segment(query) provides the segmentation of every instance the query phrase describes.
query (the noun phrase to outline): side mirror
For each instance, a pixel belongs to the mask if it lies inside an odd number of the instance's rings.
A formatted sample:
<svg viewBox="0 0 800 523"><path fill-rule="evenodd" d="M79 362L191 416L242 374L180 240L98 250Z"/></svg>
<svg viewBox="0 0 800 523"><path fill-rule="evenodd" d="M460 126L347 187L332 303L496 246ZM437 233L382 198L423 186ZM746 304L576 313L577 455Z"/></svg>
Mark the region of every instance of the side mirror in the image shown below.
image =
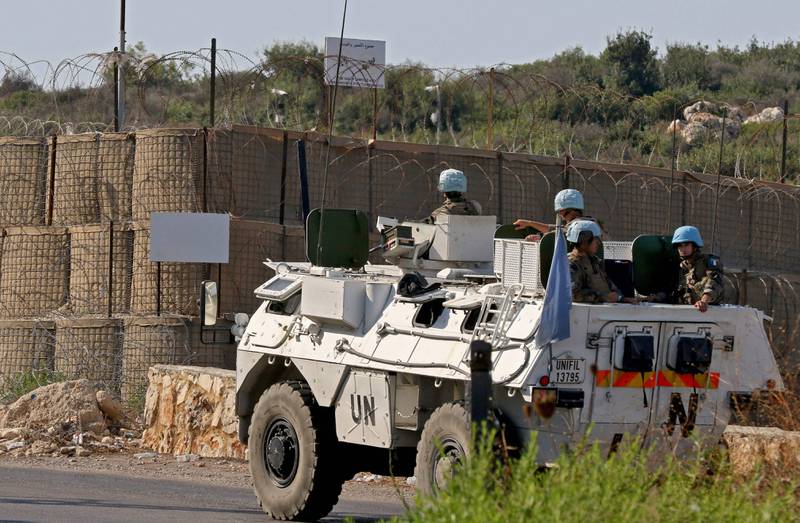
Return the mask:
<svg viewBox="0 0 800 523"><path fill-rule="evenodd" d="M204 281L201 283L200 314L203 326L212 326L216 325L218 314L218 303L219 299L217 283L213 281Z"/></svg>

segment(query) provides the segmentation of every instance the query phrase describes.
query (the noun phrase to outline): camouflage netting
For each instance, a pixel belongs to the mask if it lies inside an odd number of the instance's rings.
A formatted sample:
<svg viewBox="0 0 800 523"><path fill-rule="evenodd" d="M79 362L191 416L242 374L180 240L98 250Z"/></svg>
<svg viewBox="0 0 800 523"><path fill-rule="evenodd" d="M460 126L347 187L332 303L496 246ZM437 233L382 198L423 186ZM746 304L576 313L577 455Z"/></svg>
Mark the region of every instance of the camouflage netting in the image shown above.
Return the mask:
<svg viewBox="0 0 800 523"><path fill-rule="evenodd" d="M123 334L121 321L117 319L104 319L82 318L56 320L55 370L69 380L82 378L101 383L108 390L118 394L120 385L120 375L121 353Z"/></svg>
<svg viewBox="0 0 800 523"><path fill-rule="evenodd" d="M133 133L109 133L100 135L98 155L98 167L97 192L100 220L104 222L110 220L116 222L131 220L131 196L134 168L135 141Z"/></svg>
<svg viewBox="0 0 800 523"><path fill-rule="evenodd" d="M67 229L59 227L14 227L5 229L2 254L0 281L0 318L23 318L43 316L65 305L68 291L69 244Z"/></svg>
<svg viewBox="0 0 800 523"><path fill-rule="evenodd" d="M111 313L128 313L130 302L130 291L132 264L133 233L127 224L114 225L113 236L110 232L110 224L103 225L87 225L70 227L70 278L69 301L71 310L77 314L104 314L108 312L109 298L111 299ZM112 263L111 296L109 297L109 259Z"/></svg>
<svg viewBox="0 0 800 523"><path fill-rule="evenodd" d="M184 317L172 316L162 316L158 317L125 317L125 334L122 351L122 398L126 401L137 395L143 394L146 389L148 368L156 364L193 364L190 339L190 320Z"/></svg>
<svg viewBox="0 0 800 523"><path fill-rule="evenodd" d="M52 371L55 341L54 322L31 320L6 320L0 322L0 396L8 392L8 388L25 374L31 371Z"/></svg>
<svg viewBox="0 0 800 523"><path fill-rule="evenodd" d="M233 219L230 228L230 255L228 264L223 264L219 283L221 312L244 312L251 315L262 301L254 296L253 291L270 277L272 272L263 263L268 258L275 260L284 260L284 227L277 224L248 220Z"/></svg>
<svg viewBox="0 0 800 523"><path fill-rule="evenodd" d="M0 137L0 226L23 225L39 225L44 224L48 157L48 145L44 139L28 138Z"/></svg>
<svg viewBox="0 0 800 523"><path fill-rule="evenodd" d="M134 221L149 220L151 212L200 212L203 208L202 196L204 145L203 130L191 129L155 129L137 132L132 193L132 217Z"/></svg>
<svg viewBox="0 0 800 523"><path fill-rule="evenodd" d="M205 279L208 270L206 264L198 263L184 263L162 262L161 267L161 311L165 313L188 315L196 315L200 312L197 303L200 291L200 284ZM149 259L150 236L149 223L143 222L132 225L134 230L131 299L130 311L134 314L151 314L157 312L157 265Z"/></svg>
<svg viewBox="0 0 800 523"><path fill-rule="evenodd" d="M98 170L99 133L58 136L55 154L55 165L53 191L53 201L52 224L57 225L74 225L100 222L97 190Z"/></svg>

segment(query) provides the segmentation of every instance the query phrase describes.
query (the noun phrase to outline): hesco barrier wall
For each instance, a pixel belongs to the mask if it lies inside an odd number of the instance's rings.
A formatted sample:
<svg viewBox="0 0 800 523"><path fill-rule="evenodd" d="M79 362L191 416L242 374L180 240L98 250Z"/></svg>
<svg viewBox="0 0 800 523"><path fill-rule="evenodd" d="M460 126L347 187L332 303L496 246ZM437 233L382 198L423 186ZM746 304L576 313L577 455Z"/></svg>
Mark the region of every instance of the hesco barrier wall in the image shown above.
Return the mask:
<svg viewBox="0 0 800 523"><path fill-rule="evenodd" d="M67 229L58 227L11 227L5 229L2 254L0 258L0 317L8 319L44 316L61 307L66 303L68 284L69 251Z"/></svg>
<svg viewBox="0 0 800 523"><path fill-rule="evenodd" d="M104 222L109 221L119 222L131 220L133 175L134 167L135 141L133 133L108 133L100 135L98 151L98 167L97 192L100 221Z"/></svg>
<svg viewBox="0 0 800 523"><path fill-rule="evenodd" d="M4 395L15 382L31 371L53 371L54 359L55 334L53 322L33 320L1 320L0 325L0 396Z"/></svg>
<svg viewBox="0 0 800 523"><path fill-rule="evenodd" d="M112 230L110 223L102 225L87 225L70 227L70 277L69 302L71 311L76 314L107 314L110 310L112 314L127 313L130 307L130 297L132 270L133 232L129 224L114 225Z"/></svg>
<svg viewBox="0 0 800 523"><path fill-rule="evenodd" d="M55 148L55 165L49 168L54 171L53 182L53 196L52 225L72 225L98 223L100 218L97 188L99 161L99 134L91 133L58 137Z"/></svg>
<svg viewBox="0 0 800 523"><path fill-rule="evenodd" d="M198 300L200 292L200 285L208 272L207 264L162 262L161 266L160 287L161 296L160 300L161 312L184 315L195 315L199 314ZM159 282L156 263L150 261L150 231L148 222L133 223L133 258L130 312L139 315L157 313Z"/></svg>
<svg viewBox="0 0 800 523"><path fill-rule="evenodd" d="M228 264L222 264L219 279L220 303L225 310L253 313L260 303L252 291L270 277L271 272L263 263L267 258L284 259L283 252L285 243L284 226L276 224L257 221L236 219L231 221L230 248L230 260Z"/></svg>
<svg viewBox="0 0 800 523"><path fill-rule="evenodd" d="M109 391L119 393L120 387L122 347L123 334L121 321L117 319L99 318L81 318L56 320L56 339L54 355L54 371L67 379L85 378L102 384Z"/></svg>
<svg viewBox="0 0 800 523"><path fill-rule="evenodd" d="M203 210L203 194L204 136L202 130L192 129L158 129L137 132L132 193L132 219L138 221L149 220L151 212L197 212Z"/></svg>
<svg viewBox="0 0 800 523"><path fill-rule="evenodd" d="M16 225L40 225L44 223L45 212L47 171L49 149L44 139L28 138L0 137L0 227Z"/></svg>
<svg viewBox="0 0 800 523"><path fill-rule="evenodd" d="M196 316L200 282L206 278L220 281L221 313L252 312L259 303L251 293L268 275L263 259L305 261L305 251L299 181L298 145L304 143L311 208L320 206L325 191L325 206L363 209L373 225L378 215L421 220L441 203L436 184L440 170L451 167L463 170L468 178L468 196L505 224L521 217L551 222L553 196L565 186L582 190L586 200L586 213L600 220L611 240L631 240L640 234L666 234L682 223L700 226L709 251L721 256L727 275L728 302L756 306L772 317L773 346L787 369L800 341L800 187L652 168L464 148L353 139L263 128L235 126L231 129L156 129L130 133L60 136L50 139L0 138L0 230L7 229L0 241L0 318L14 320L107 315L110 296L111 314L153 315L159 307L163 314ZM156 264L149 261L149 215L153 212L220 212L232 214L230 264L162 264L160 301L157 294ZM188 333L189 352L196 361L231 365L230 353L199 343L193 319ZM109 252L113 252L111 296L108 292ZM113 246L106 235L109 219L115 223ZM69 235L55 224L70 224ZM371 246L377 245L377 235L372 231ZM381 262L375 253L369 260Z"/></svg>
<svg viewBox="0 0 800 523"><path fill-rule="evenodd" d="M150 366L157 364L190 364L192 359L189 318L180 317L163 316L159 317L125 317L125 334L122 352L122 398L127 401L134 395L143 395L147 382L147 371Z"/></svg>

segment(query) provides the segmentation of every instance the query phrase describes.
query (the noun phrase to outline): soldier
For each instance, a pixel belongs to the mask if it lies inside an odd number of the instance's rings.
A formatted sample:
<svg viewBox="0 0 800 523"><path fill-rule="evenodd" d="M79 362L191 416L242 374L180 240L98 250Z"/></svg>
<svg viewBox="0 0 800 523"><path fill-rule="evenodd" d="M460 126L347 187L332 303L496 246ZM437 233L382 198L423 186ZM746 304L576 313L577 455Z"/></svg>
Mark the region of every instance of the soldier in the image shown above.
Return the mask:
<svg viewBox="0 0 800 523"><path fill-rule="evenodd" d="M554 211L561 216L564 226L567 226L572 221L583 217L584 201L582 193L575 189L565 189L556 194L554 201ZM520 230L527 228L532 228L545 235L555 227L538 221L519 219L514 222L515 229ZM525 239L531 241L539 239L539 235L529 235Z"/></svg>
<svg viewBox="0 0 800 523"><path fill-rule="evenodd" d="M608 277L604 269L602 261L596 255L601 245L600 237L602 232L598 224L589 220L580 219L571 221L567 229L566 237L570 251L568 255L572 285L573 302L592 303L636 303L635 299L625 297L616 286Z"/></svg>
<svg viewBox="0 0 800 523"><path fill-rule="evenodd" d="M709 306L722 303L723 296L722 265L718 257L702 253L703 241L698 229L693 226L682 226L675 229L671 244L676 248L681 259L680 266L681 272L677 292L679 303L694 305L700 312L706 312Z"/></svg>
<svg viewBox="0 0 800 523"><path fill-rule="evenodd" d="M467 190L467 181L466 177L462 171L455 169L445 169L440 174L438 188L439 192L444 193L445 197L444 204L432 212L430 217L426 221L433 224L436 216L441 214L458 215L481 215L481 207L479 203L473 200L467 200L464 196Z"/></svg>

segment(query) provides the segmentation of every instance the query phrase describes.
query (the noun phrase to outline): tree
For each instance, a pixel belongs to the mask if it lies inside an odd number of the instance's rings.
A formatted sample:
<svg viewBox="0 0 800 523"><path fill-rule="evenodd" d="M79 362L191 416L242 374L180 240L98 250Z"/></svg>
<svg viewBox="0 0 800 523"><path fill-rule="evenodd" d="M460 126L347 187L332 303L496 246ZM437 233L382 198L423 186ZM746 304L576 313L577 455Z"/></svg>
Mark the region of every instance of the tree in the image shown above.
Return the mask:
<svg viewBox="0 0 800 523"><path fill-rule="evenodd" d="M667 52L662 64L662 75L665 87L681 87L695 84L699 89L706 90L714 88L709 61L709 51L707 46L699 44L677 44L667 45Z"/></svg>
<svg viewBox="0 0 800 523"><path fill-rule="evenodd" d="M652 35L643 31L632 30L623 33L619 32L614 38L608 38L606 47L600 58L609 65L610 71L609 83L623 93L636 97L652 94L659 89L659 68L655 49L650 46Z"/></svg>

